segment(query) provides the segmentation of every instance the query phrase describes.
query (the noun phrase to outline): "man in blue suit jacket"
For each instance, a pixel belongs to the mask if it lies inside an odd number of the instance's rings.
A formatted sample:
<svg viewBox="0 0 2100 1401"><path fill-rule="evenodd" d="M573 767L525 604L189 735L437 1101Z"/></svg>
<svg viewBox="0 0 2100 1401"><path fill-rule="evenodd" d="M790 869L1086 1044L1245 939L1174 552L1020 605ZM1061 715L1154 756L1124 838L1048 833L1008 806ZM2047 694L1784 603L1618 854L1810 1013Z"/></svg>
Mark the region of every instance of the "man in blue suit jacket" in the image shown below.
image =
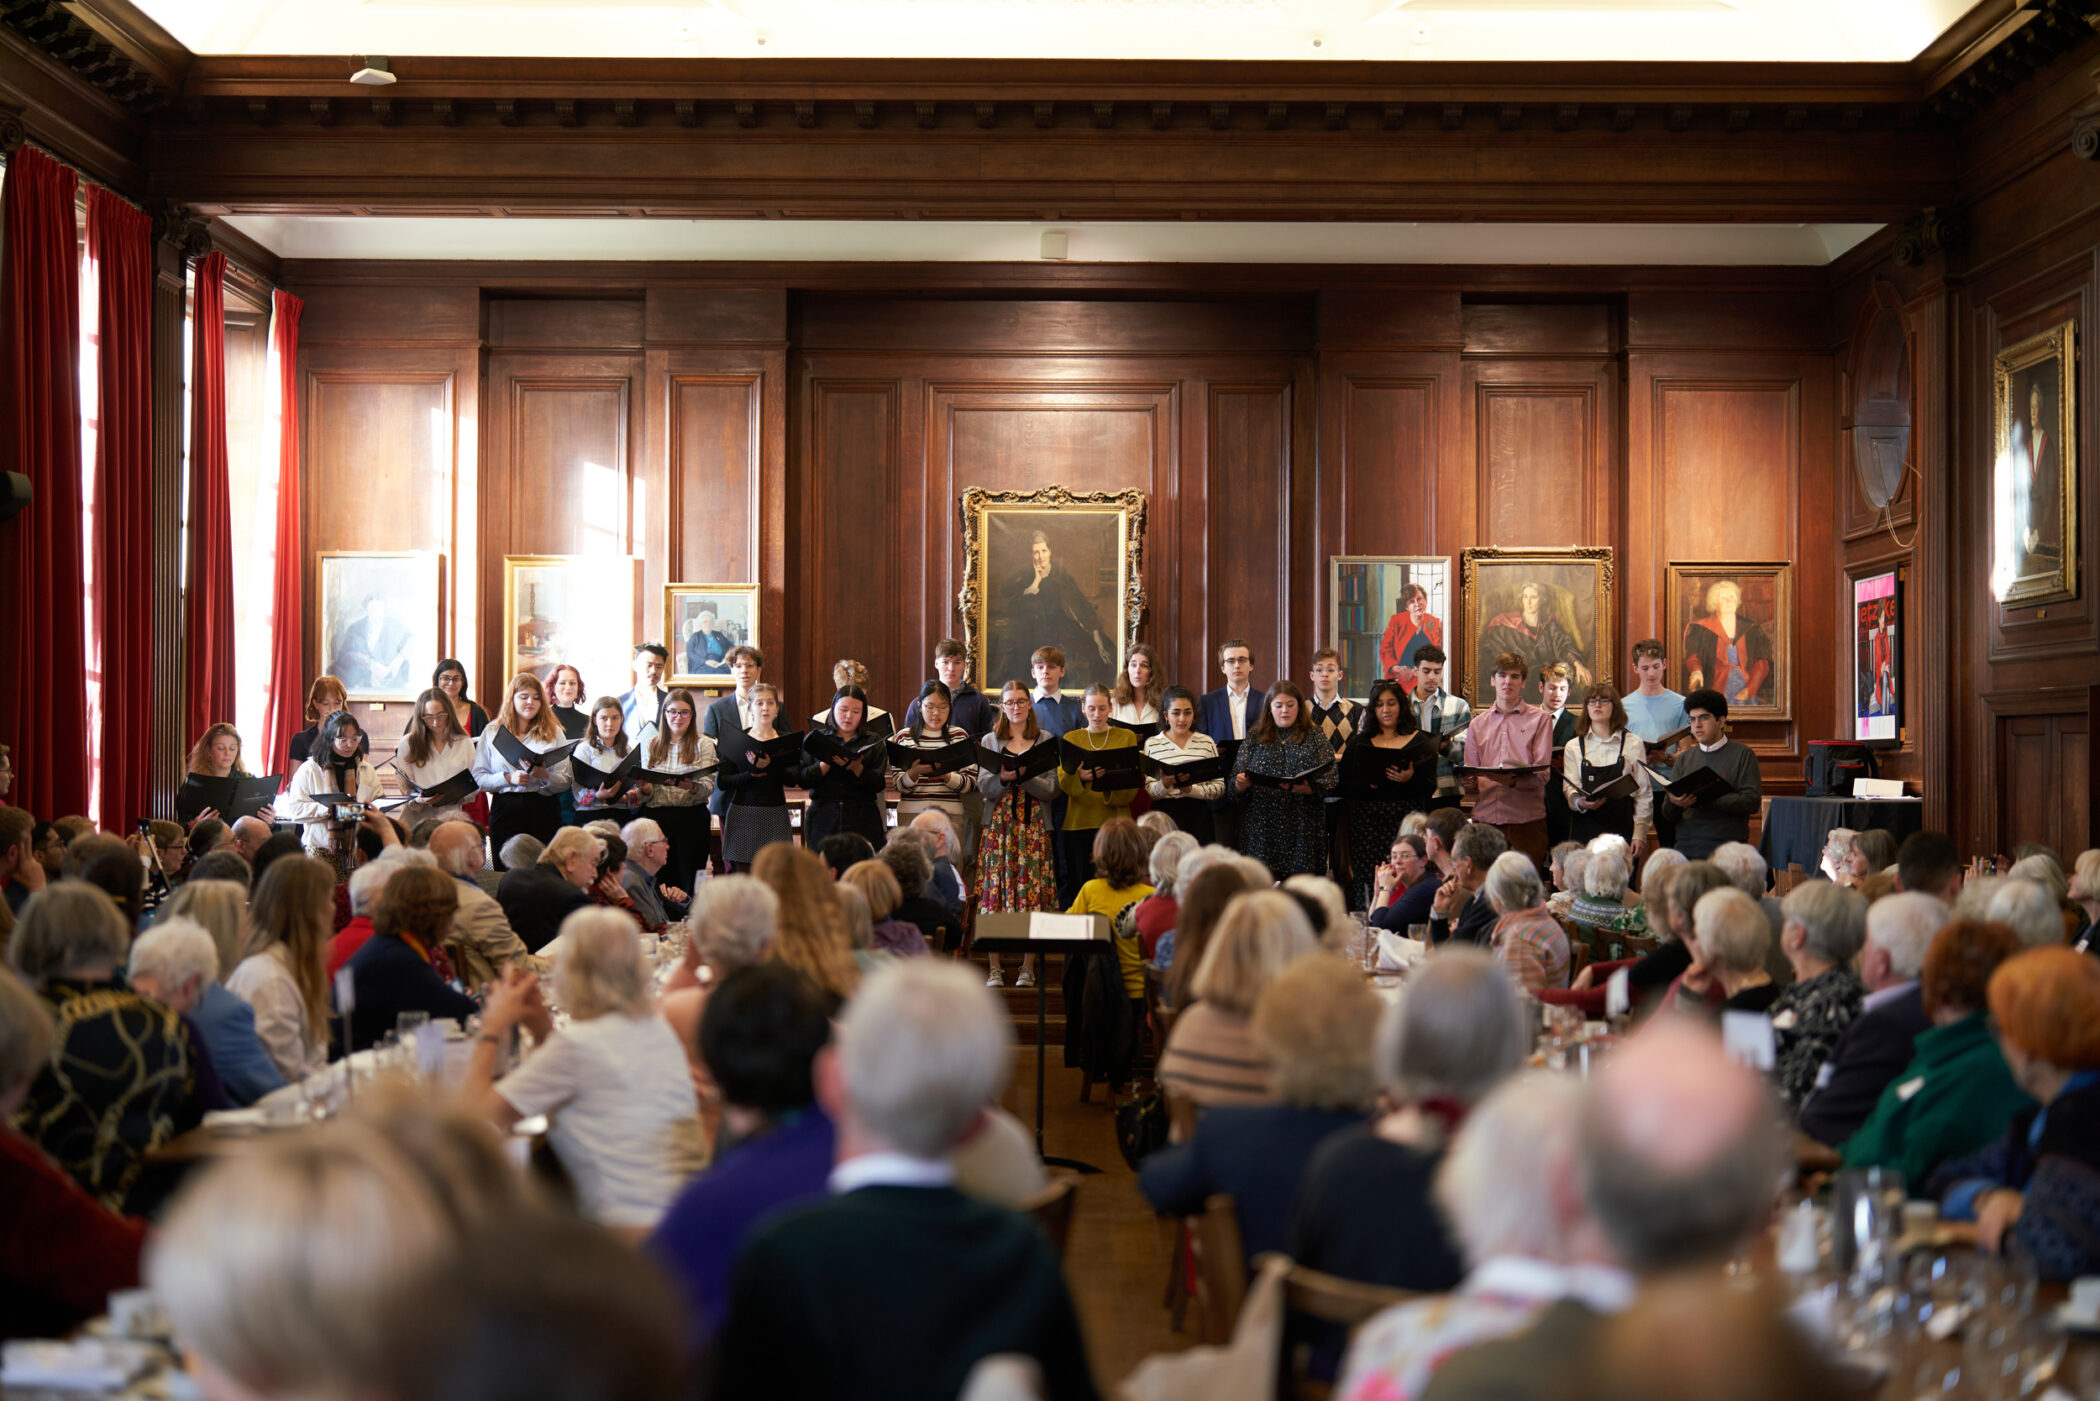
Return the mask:
<svg viewBox="0 0 2100 1401"><path fill-rule="evenodd" d="M1200 697L1195 727L1222 747L1234 741L1245 739L1258 723L1264 701L1263 692L1251 683L1255 659L1249 642L1234 637L1223 642L1218 650L1219 666L1227 684ZM1237 848L1238 808L1228 784L1227 796L1212 803L1217 840L1222 844Z"/></svg>

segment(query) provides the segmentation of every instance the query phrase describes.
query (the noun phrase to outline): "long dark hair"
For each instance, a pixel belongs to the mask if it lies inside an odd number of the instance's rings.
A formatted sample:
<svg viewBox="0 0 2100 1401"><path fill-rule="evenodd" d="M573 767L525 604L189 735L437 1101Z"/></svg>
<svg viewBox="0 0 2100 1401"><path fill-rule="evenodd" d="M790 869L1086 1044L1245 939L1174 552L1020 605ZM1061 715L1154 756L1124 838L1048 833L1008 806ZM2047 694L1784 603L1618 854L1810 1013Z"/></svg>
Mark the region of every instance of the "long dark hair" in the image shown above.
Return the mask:
<svg viewBox="0 0 2100 1401"><path fill-rule="evenodd" d="M683 704L688 712L688 724L676 746L675 761L688 766L697 764L701 716L697 701L691 690L681 687L670 691L663 701L663 708L667 711L673 704ZM652 764L664 762L672 757L673 751L670 728L667 723L658 728L650 744L646 759Z"/></svg>
<svg viewBox="0 0 2100 1401"><path fill-rule="evenodd" d="M1385 732L1377 716L1376 707L1381 694L1391 694L1398 703L1398 721L1392 732L1396 737L1415 733L1419 727L1417 716L1405 693L1397 683L1389 679L1380 679L1373 682L1369 688L1365 708L1368 718L1368 728L1356 730L1356 734L1366 739L1376 738Z"/></svg>
<svg viewBox="0 0 2100 1401"><path fill-rule="evenodd" d="M339 783L343 774L348 772L354 785L339 789L355 797L354 782L361 763L361 753L355 752L346 759L335 752L335 743L345 730L355 732L362 741L365 732L354 716L346 709L329 714L320 724L312 756L320 760L321 767L337 777Z"/></svg>
<svg viewBox="0 0 2100 1401"><path fill-rule="evenodd" d="M927 681L917 698L920 704L919 717L916 729L919 734L927 733L930 727L926 723L923 702L930 697L938 696L949 709L949 724L953 722L953 696L947 685L938 679ZM946 734L944 725L942 737Z"/></svg>
<svg viewBox="0 0 2100 1401"><path fill-rule="evenodd" d="M402 748L408 762L419 766L431 762L447 739L434 732L425 717L424 708L429 702L437 701L446 713L446 724L453 737L469 738L458 721L449 696L434 686L417 697L414 715L407 730Z"/></svg>
<svg viewBox="0 0 2100 1401"><path fill-rule="evenodd" d="M442 691L438 680L446 671L455 671L460 674L462 682L459 700L463 703L472 703L470 677L463 663L455 658L446 658L440 660L434 670L430 687Z"/></svg>

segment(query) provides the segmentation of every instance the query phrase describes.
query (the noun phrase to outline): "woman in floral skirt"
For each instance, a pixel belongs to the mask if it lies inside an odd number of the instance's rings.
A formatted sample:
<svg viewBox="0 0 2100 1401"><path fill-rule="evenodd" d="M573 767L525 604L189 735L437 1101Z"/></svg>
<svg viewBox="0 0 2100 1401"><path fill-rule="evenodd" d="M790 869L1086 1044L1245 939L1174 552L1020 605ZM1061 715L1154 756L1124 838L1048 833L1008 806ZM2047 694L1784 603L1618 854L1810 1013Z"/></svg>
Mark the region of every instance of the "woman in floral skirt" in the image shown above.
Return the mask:
<svg viewBox="0 0 2100 1401"><path fill-rule="evenodd" d="M979 910L992 914L1058 910L1049 807L1056 791L1056 766L1020 783L1006 783L1001 759L1025 753L1046 738L1036 719L1030 693L1025 683L1011 679L1003 686L995 725L979 742L990 754L979 767L979 788L984 798L983 825L978 846ZM988 986L1003 986L1003 968L998 954L989 955ZM1033 955L1024 958L1016 986L1032 986L1035 976Z"/></svg>

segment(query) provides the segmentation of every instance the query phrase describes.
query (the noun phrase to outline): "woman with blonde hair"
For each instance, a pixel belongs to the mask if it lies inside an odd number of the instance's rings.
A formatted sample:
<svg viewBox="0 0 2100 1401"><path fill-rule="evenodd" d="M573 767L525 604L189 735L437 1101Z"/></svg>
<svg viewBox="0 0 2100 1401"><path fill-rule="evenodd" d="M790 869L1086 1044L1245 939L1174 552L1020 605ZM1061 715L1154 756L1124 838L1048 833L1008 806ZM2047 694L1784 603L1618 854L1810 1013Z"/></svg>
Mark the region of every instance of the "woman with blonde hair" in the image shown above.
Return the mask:
<svg viewBox="0 0 2100 1401"><path fill-rule="evenodd" d="M307 856L287 856L272 862L257 885L248 908L240 962L226 979L226 987L254 1008L256 1033L279 1073L290 1084L326 1068L330 1005L325 970L327 943L333 932L335 881L327 864Z"/></svg>
<svg viewBox="0 0 2100 1401"><path fill-rule="evenodd" d="M798 969L810 976L820 987L843 1003L859 989L860 972L853 958L848 932L833 889L829 871L821 857L805 848L789 844L778 844L762 849L754 863L752 874L771 888L779 901L775 935L766 952L769 959Z"/></svg>
<svg viewBox="0 0 2100 1401"><path fill-rule="evenodd" d="M219 722L210 725L189 751L185 764L185 773L209 778L252 777L242 763L243 743L237 729L229 723ZM184 820L191 823L222 816L215 808L205 808L193 815L184 815ZM266 823L274 823L277 818L272 807L267 805L254 814Z"/></svg>
<svg viewBox="0 0 2100 1401"><path fill-rule="evenodd" d="M839 876L840 885L856 890L866 902L870 921L870 949L900 957L927 956L932 950L918 926L894 917L904 900L901 886L888 863L875 859L856 862Z"/></svg>
<svg viewBox="0 0 2100 1401"><path fill-rule="evenodd" d="M576 1186L582 1213L603 1225L637 1234L652 1228L682 1184L689 1144L698 1127L699 1109L685 1054L669 1024L657 1014L650 967L643 959L632 919L617 910L593 908L576 911L562 922L552 977L556 999L571 1019L566 1029L555 1033L535 976L513 967L489 996L461 1092L503 1129L540 1113L553 1115L549 1141ZM520 1066L495 1080L496 1052L511 1030L521 1025L533 1031L540 1045Z"/></svg>
<svg viewBox="0 0 2100 1401"><path fill-rule="evenodd" d="M2100 934L2100 848L2085 850L2076 858L2072 874L2067 882L2066 898L2082 912L2083 918L2072 939L2074 945L2081 954L2091 952L2096 936Z"/></svg>
<svg viewBox="0 0 2100 1401"><path fill-rule="evenodd" d="M479 737L472 769L478 787L490 797L489 832L494 870L506 870L501 851L512 837L523 832L545 845L562 826L559 794L571 787L571 772L565 757L549 764L529 760L521 769L496 746L497 732L506 732L535 755L563 746L566 740L538 678L527 671L513 677L497 715Z"/></svg>
<svg viewBox="0 0 2100 1401"><path fill-rule="evenodd" d="M233 880L190 880L177 887L160 907L160 917L193 919L210 934L218 953L221 983L240 962L243 931L249 893L246 887Z"/></svg>
<svg viewBox="0 0 2100 1401"><path fill-rule="evenodd" d="M1190 988L1196 1001L1177 1017L1157 1069L1161 1087L1203 1106L1261 1104L1273 1098L1268 1059L1253 1037L1252 1016L1262 994L1289 964L1318 947L1311 924L1298 902L1276 890L1254 890L1232 899L1207 942ZM1198 885L1213 873L1207 871L1197 878Z"/></svg>

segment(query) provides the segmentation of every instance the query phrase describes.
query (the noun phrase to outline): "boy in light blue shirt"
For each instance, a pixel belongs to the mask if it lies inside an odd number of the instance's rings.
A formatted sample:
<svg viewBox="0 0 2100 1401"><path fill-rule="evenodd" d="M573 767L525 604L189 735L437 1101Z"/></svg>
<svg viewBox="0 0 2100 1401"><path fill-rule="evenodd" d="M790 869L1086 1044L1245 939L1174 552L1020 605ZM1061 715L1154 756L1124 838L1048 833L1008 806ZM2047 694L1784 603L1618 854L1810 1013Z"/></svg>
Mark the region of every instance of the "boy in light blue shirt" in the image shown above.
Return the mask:
<svg viewBox="0 0 2100 1401"><path fill-rule="evenodd" d="M1633 651L1634 668L1639 679L1638 689L1623 698L1628 728L1652 747L1665 736L1690 726L1684 695L1668 689L1663 684L1667 669L1666 651L1660 640L1648 639L1635 644Z"/></svg>

